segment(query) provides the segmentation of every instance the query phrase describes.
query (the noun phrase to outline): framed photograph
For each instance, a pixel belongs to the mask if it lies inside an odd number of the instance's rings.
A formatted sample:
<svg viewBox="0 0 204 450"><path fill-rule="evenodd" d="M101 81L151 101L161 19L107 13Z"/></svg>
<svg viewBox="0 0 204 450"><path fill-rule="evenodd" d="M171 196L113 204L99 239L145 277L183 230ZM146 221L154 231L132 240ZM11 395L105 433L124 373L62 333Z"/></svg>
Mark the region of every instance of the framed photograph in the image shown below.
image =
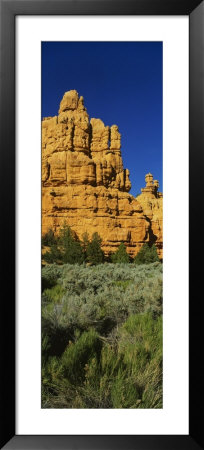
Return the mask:
<svg viewBox="0 0 204 450"><path fill-rule="evenodd" d="M202 264L198 257L202 241L197 243L195 237L203 224L202 200L204 80L203 75L203 29L204 1L174 2L103 1L63 2L1 1L1 128L3 283L5 288L1 303L2 330L1 413L1 448L10 449L24 448L131 449L195 449L204 448L203 424L202 353L203 340L202 311Z"/></svg>

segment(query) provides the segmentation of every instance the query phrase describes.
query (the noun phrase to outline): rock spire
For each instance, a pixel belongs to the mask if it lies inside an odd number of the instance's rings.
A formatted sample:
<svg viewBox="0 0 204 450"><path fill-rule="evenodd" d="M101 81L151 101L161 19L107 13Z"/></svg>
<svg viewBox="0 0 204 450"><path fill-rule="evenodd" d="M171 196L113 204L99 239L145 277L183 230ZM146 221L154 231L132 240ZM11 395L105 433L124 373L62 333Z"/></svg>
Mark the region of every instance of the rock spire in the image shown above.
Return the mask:
<svg viewBox="0 0 204 450"><path fill-rule="evenodd" d="M44 118L42 122L42 234L52 228L57 234L64 221L77 233L80 239L86 231L91 238L92 232L98 232L103 241L103 249L107 254L116 250L121 241L125 242L128 252L133 256L137 253L143 244L151 239L153 231L151 227L150 219L143 209L146 205L143 197L153 196L152 199L158 199L158 182L154 182L149 173L146 177L146 187L142 190L142 194L136 199L128 193L131 188L128 169L124 169L121 152L121 136L117 125L107 126L98 117L90 120L85 106L83 97L80 97L75 89L65 93L60 103L58 116ZM157 246L160 254L161 254L161 246Z"/></svg>

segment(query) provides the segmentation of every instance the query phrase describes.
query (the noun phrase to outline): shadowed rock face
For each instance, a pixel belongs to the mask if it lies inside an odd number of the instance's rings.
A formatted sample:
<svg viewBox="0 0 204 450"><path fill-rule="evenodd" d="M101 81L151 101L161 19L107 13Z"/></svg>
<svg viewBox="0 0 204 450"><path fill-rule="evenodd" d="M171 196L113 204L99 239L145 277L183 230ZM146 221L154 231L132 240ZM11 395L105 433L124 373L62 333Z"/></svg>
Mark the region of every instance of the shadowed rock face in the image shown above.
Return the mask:
<svg viewBox="0 0 204 450"><path fill-rule="evenodd" d="M43 119L42 124L42 233L46 233L50 227L57 233L65 221L77 234L80 239L85 231L91 236L93 232L98 232L103 240L103 248L106 253L115 251L121 241L125 242L129 253L133 256L138 252L143 243L149 241L152 232L150 220L144 213L141 204L132 195L128 194L131 187L128 170L123 168L123 163L121 153L121 136L116 125L107 126L99 119L92 118L89 122L89 117L84 104L83 97L79 97L77 91L73 90L65 93L61 102L58 116Z"/></svg>

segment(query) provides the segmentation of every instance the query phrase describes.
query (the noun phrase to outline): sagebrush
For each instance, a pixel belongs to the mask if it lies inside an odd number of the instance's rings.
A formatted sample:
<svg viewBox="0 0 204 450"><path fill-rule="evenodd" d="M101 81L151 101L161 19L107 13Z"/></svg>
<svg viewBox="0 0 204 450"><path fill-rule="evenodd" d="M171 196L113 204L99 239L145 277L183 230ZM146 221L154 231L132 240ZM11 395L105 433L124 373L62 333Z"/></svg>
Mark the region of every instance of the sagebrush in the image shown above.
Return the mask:
<svg viewBox="0 0 204 450"><path fill-rule="evenodd" d="M67 264L59 266L54 264L42 268L42 407L47 408L162 408L162 264L157 262L152 264L142 265L105 263L93 266Z"/></svg>

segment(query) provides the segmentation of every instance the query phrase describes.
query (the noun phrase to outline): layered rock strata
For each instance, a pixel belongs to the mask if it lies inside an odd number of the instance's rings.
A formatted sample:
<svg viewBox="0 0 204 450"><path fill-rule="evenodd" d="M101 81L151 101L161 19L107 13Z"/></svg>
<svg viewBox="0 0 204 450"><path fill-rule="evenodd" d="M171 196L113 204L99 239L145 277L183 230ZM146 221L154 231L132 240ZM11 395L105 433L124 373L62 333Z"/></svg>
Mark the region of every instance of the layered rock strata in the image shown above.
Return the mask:
<svg viewBox="0 0 204 450"><path fill-rule="evenodd" d="M161 259L163 256L163 195L158 190L159 186L159 182L153 179L153 175L149 173L145 177L146 187L141 189L141 195L137 196L138 201L142 207L144 214L149 221L150 225L149 231L149 235L150 241L156 245L158 253Z"/></svg>
<svg viewBox="0 0 204 450"><path fill-rule="evenodd" d="M152 237L151 221L148 215L144 213L142 203L128 193L131 187L128 170L124 168L121 153L121 137L117 125L107 126L99 119L94 118L90 120L84 104L83 97L79 97L77 91L73 90L65 93L60 105L58 116L45 118L42 122L42 230L43 234L51 228L57 233L65 221L76 233L80 239L86 231L90 236L97 231L103 240L102 246L106 254L116 250L121 241L125 242L128 252L133 256L138 252L144 242L148 242Z"/></svg>

